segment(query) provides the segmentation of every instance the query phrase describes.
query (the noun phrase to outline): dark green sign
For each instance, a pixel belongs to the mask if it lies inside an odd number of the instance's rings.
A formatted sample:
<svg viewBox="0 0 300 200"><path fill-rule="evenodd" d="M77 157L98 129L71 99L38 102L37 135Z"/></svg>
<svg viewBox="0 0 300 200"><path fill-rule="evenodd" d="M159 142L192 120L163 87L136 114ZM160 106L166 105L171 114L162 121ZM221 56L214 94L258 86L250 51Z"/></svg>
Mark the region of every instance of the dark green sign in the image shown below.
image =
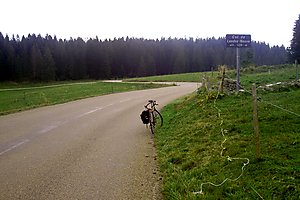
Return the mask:
<svg viewBox="0 0 300 200"><path fill-rule="evenodd" d="M229 47L242 48L251 47L251 35L234 34L227 34L226 37L226 46Z"/></svg>

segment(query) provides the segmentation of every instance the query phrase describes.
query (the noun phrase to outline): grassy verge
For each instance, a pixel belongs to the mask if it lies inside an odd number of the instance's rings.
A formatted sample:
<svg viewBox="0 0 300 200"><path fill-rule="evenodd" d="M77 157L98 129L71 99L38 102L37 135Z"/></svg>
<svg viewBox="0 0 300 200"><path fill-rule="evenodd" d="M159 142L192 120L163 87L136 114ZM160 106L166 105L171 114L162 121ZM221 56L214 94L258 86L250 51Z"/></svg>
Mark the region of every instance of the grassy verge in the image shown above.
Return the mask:
<svg viewBox="0 0 300 200"><path fill-rule="evenodd" d="M271 82L286 81L294 80L296 76L296 68L292 65L280 65L276 66L269 66L249 67L241 69L241 77L242 85L248 86L255 82L258 85L266 84ZM216 78L219 73L215 71L213 72L197 72L193 73L175 74L158 76L154 76L137 78L126 79L123 81L136 82L201 82L203 76L207 76ZM235 71L230 69L227 73L229 78L235 79Z"/></svg>
<svg viewBox="0 0 300 200"><path fill-rule="evenodd" d="M125 79L125 81L138 82L200 82L204 74L212 74L212 72L195 72L195 73L174 74L168 75L154 76L138 78ZM216 74L216 72L213 72L214 73Z"/></svg>
<svg viewBox="0 0 300 200"><path fill-rule="evenodd" d="M163 177L163 192L165 199L298 199L300 195L300 125L298 116L272 106L272 103L290 111L300 114L300 107L299 102L300 88L289 88L282 91L278 90L271 92L258 90L258 95L261 99L258 105L260 132L261 137L260 144L261 152L259 161L255 159L255 138L252 123L252 96L248 93L225 95L215 101L213 97L204 93L194 94L178 100L167 106L162 111L164 122L164 126L160 128L155 136L161 171ZM280 69L272 71L258 72L244 73L242 81L249 88L253 82L261 85L268 83L291 79L291 69ZM224 180L228 180L217 187L207 183L221 184ZM202 190L202 194L192 194ZM246 163L249 158L249 164Z"/></svg>
<svg viewBox="0 0 300 200"><path fill-rule="evenodd" d="M163 113L165 124L156 135L156 142L158 150L162 174L164 178L164 190L165 199L259 199L259 194L265 199L297 199L300 195L300 155L300 130L299 117L295 116L263 103L259 103L259 113L261 137L261 161L255 161L255 141L252 124L251 96L246 94L225 97L216 101L202 101L203 97L194 94L164 108ZM296 112L300 113L300 107L297 103L300 95L300 90L290 91L289 92L264 94L262 99L281 105ZM200 191L202 183L211 182L218 184L222 183L226 178L235 179L241 174L241 168L246 160L238 160L228 161L227 156L234 158L248 158L251 162L245 168L244 174L235 182L228 181L218 188L211 185L203 185L203 194L195 195L191 192ZM222 145L226 148L221 157ZM222 137L222 128L225 132Z"/></svg>
<svg viewBox="0 0 300 200"><path fill-rule="evenodd" d="M162 87L162 85L154 84L146 84L124 83L115 83L93 82L85 82L84 84L80 83L65 83L61 85L57 85L49 84L45 85L35 84L28 84L18 85L10 83L11 84L6 83L1 86L0 95L0 115L2 115L28 109L49 105L57 104L80 99L114 93L153 88ZM24 88L22 89L16 89L18 88Z"/></svg>

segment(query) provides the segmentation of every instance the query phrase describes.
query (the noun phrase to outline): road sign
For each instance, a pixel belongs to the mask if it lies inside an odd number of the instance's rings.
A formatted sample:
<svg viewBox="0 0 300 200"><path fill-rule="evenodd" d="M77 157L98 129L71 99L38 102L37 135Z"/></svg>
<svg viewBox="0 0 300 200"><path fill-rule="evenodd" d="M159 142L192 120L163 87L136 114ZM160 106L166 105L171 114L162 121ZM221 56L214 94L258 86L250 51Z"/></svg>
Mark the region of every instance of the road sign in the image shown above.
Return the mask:
<svg viewBox="0 0 300 200"><path fill-rule="evenodd" d="M251 47L251 35L237 34L227 34L226 37L226 43L227 47L232 47L236 48L236 61L237 79L236 86L238 92L240 88L240 57L239 48L242 48Z"/></svg>
<svg viewBox="0 0 300 200"><path fill-rule="evenodd" d="M237 34L227 34L226 37L226 43L227 47L243 48L247 47L251 47L251 35Z"/></svg>

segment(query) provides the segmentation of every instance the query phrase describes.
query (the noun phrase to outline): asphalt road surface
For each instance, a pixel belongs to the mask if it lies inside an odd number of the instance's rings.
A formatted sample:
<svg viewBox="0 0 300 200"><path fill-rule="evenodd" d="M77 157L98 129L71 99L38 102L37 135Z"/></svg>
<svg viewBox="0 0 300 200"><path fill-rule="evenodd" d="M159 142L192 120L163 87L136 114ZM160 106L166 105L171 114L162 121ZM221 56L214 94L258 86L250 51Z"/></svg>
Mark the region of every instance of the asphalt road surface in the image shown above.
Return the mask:
<svg viewBox="0 0 300 200"><path fill-rule="evenodd" d="M161 199L160 187L161 179L159 175L153 138L149 130L142 123L138 116L149 99L157 100L160 108L172 100L196 90L196 84L185 83L180 86L115 94L81 100L59 105L45 107L0 117L0 200L21 199L55 200L60 199L100 199L109 200L114 199L118 200L125 199Z"/></svg>

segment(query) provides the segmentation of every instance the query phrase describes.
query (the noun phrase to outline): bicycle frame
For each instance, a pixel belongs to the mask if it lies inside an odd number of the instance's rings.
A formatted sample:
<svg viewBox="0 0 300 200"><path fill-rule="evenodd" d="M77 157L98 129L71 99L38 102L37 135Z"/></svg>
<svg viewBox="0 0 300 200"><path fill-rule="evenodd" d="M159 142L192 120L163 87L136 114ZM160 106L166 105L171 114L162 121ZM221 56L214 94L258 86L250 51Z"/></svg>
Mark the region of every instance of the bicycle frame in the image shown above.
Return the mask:
<svg viewBox="0 0 300 200"><path fill-rule="evenodd" d="M149 100L147 104L146 103L145 108L149 111L150 117L149 115L150 119L150 128L152 133L154 134L154 130L157 124L158 116L160 120L160 126L162 126L163 120L162 116L161 115L157 109L156 110L156 105L158 105L155 100Z"/></svg>
<svg viewBox="0 0 300 200"><path fill-rule="evenodd" d="M145 108L149 110L150 112L154 112L152 111L156 110L156 105L158 105L155 100L149 100L147 104L146 103ZM148 107L150 104L150 108Z"/></svg>

